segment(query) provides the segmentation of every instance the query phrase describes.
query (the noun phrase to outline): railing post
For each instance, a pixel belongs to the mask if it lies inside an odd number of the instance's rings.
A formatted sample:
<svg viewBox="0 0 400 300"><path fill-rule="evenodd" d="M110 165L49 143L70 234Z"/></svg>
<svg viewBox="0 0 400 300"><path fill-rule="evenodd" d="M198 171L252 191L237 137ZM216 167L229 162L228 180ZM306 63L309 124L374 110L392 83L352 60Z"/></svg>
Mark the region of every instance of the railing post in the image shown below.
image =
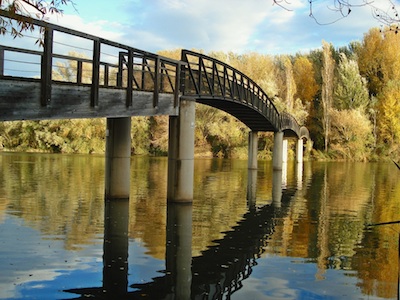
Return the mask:
<svg viewBox="0 0 400 300"><path fill-rule="evenodd" d="M178 106L179 96L181 90L182 88L182 94L184 91L183 92L184 87L184 84L181 84L181 79L185 77L183 75L184 71L183 68L183 64L179 63L177 63L176 67L175 76L175 80L174 99L174 108Z"/></svg>
<svg viewBox="0 0 400 300"><path fill-rule="evenodd" d="M77 62L77 84L82 84L83 68L83 62L79 60Z"/></svg>
<svg viewBox="0 0 400 300"><path fill-rule="evenodd" d="M4 74L4 50L1 46L0 48L0 76L3 76Z"/></svg>
<svg viewBox="0 0 400 300"><path fill-rule="evenodd" d="M213 59L212 66L212 84L211 93L213 97L215 94L215 73L218 72L215 61ZM218 77L218 74L217 75Z"/></svg>
<svg viewBox="0 0 400 300"><path fill-rule="evenodd" d="M104 67L104 86L107 87L109 86L109 65L105 64Z"/></svg>
<svg viewBox="0 0 400 300"><path fill-rule="evenodd" d="M198 66L198 91L199 95L202 94L202 73L201 69L202 59L199 55Z"/></svg>
<svg viewBox="0 0 400 300"><path fill-rule="evenodd" d="M153 101L153 108L159 107L158 106L158 101L160 85L160 74L161 70L160 57L157 56L155 59L155 71L154 82Z"/></svg>
<svg viewBox="0 0 400 300"><path fill-rule="evenodd" d="M93 107L97 107L98 105L99 91L99 81L100 61L100 43L99 39L94 41L93 50L92 76L91 93L91 106Z"/></svg>
<svg viewBox="0 0 400 300"><path fill-rule="evenodd" d="M133 66L133 50L130 49L128 52L128 56L127 69L128 67L127 76L127 91L126 106L128 107L132 106L133 98L132 99L133 83L133 71L134 73Z"/></svg>
<svg viewBox="0 0 400 300"><path fill-rule="evenodd" d="M117 81L117 85L118 87L122 87L123 83L123 69L124 57L125 53L119 52L118 68Z"/></svg>
<svg viewBox="0 0 400 300"><path fill-rule="evenodd" d="M43 53L41 64L41 105L46 106L50 103L51 99L51 92L52 70L52 63L53 41L53 29L49 28L45 28L44 34Z"/></svg>

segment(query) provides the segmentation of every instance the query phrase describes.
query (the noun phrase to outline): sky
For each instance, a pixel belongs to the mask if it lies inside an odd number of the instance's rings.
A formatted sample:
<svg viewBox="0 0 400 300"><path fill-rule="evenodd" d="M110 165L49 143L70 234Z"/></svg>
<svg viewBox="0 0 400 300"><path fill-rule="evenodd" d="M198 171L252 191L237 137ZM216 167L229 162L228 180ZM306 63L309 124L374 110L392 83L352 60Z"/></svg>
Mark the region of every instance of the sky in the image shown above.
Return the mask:
<svg viewBox="0 0 400 300"><path fill-rule="evenodd" d="M372 15L370 7L365 6L353 7L350 16L329 25L320 25L309 16L310 12L308 0L290 0L281 7L273 4L273 0L122 0L104 1L74 0L75 5L67 5L62 16L52 16L49 21L67 27L82 31L150 52L183 48L210 51L234 52L240 54L248 52L256 52L264 54L292 54L320 48L322 40L332 43L336 47L346 46L352 41L360 41L370 28L383 26ZM334 0L321 0L314 3L313 13L320 23L330 23L341 16L331 10ZM390 0L375 0L374 5L381 5L385 9L390 6ZM354 5L365 0L353 0Z"/></svg>

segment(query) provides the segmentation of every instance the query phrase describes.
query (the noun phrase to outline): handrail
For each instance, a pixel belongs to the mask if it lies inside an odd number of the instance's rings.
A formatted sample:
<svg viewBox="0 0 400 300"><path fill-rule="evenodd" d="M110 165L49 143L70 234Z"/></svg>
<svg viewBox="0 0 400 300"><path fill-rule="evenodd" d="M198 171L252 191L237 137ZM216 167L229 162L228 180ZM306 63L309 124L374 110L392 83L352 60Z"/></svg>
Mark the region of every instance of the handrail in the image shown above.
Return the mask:
<svg viewBox="0 0 400 300"><path fill-rule="evenodd" d="M200 98L205 97L209 97L217 99L228 99L239 102L252 108L265 116L277 131L281 128L279 113L272 101L259 85L243 73L223 62L205 55L188 50L182 50L182 59L186 64L185 84L182 93L187 96L194 96Z"/></svg>
<svg viewBox="0 0 400 300"><path fill-rule="evenodd" d="M289 130L287 129L294 131L299 138L300 136L300 126L297 121L293 116L286 112L282 112L280 115L281 119L281 130Z"/></svg>
<svg viewBox="0 0 400 300"><path fill-rule="evenodd" d="M127 108L132 105L132 91L153 91L153 107L157 107L159 93L174 93L174 106L177 107L180 87L180 78L183 62L165 57L105 39L92 35L39 20L20 15L11 15L8 11L0 10L0 17L25 21L41 28L43 35L42 45L44 51L38 51L0 45L0 78L12 77L5 75L5 53L16 52L40 56L40 74L38 78L41 82L41 106L47 106L51 101L51 94L54 70L58 66L53 63L60 59L76 65L74 78L75 82L67 81L79 85L85 84L83 78L83 63L91 64L91 73L89 82L91 86L91 106L95 107L99 105L98 100L99 88L104 87L123 88L127 90L126 101ZM91 53L94 55L90 58L82 58L55 52L53 47L57 44L55 34L57 32L84 39L92 43ZM115 62L111 62L102 58L101 47L111 47L120 53L115 53ZM110 79L115 76L115 80Z"/></svg>

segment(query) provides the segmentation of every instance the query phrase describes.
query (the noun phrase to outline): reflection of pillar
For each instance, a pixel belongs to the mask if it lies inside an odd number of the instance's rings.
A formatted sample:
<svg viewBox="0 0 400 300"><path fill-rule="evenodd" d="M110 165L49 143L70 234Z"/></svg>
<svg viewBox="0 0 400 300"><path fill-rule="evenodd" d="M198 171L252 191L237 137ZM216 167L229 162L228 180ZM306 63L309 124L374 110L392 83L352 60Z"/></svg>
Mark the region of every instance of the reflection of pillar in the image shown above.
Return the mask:
<svg viewBox="0 0 400 300"><path fill-rule="evenodd" d="M283 162L282 165L282 181L281 188L286 188L287 186L288 169L288 165L287 162Z"/></svg>
<svg viewBox="0 0 400 300"><path fill-rule="evenodd" d="M303 161L303 139L301 138L297 140L296 149L296 159L297 163L302 163Z"/></svg>
<svg viewBox="0 0 400 300"><path fill-rule="evenodd" d="M169 119L169 127L168 180L168 188L167 195L168 201L185 202L192 202L193 198L194 164L194 139L195 117L195 101L182 99L180 100L179 117L171 116Z"/></svg>
<svg viewBox="0 0 400 300"><path fill-rule="evenodd" d="M303 163L297 163L297 186L298 190L301 190L302 189L303 181Z"/></svg>
<svg viewBox="0 0 400 300"><path fill-rule="evenodd" d="M248 169L248 173L247 192L247 199L248 207L250 208L255 206L256 201L257 181L257 170L255 169Z"/></svg>
<svg viewBox="0 0 400 300"><path fill-rule="evenodd" d="M128 281L128 235L129 213L129 199L120 199L111 201L106 200L105 204L104 239L103 272L103 288L104 292L113 297L127 293Z"/></svg>
<svg viewBox="0 0 400 300"><path fill-rule="evenodd" d="M282 170L282 166L283 142L283 132L281 131L274 133L274 138L273 157L273 169L276 170Z"/></svg>
<svg viewBox="0 0 400 300"><path fill-rule="evenodd" d="M282 192L282 170L275 170L273 171L272 194L272 202L275 207L279 207L281 206Z"/></svg>
<svg viewBox="0 0 400 300"><path fill-rule="evenodd" d="M180 300L190 299L192 275L191 271L192 257L192 204L176 203L169 203L167 207L167 222L166 261L166 270L169 275L171 280L170 285L174 287L175 294L173 299Z"/></svg>
<svg viewBox="0 0 400 300"><path fill-rule="evenodd" d="M110 199L129 198L130 184L130 171L131 139L131 117L125 117L121 118L107 118L106 143L106 151L105 182L105 198Z"/></svg>
<svg viewBox="0 0 400 300"><path fill-rule="evenodd" d="M282 145L282 161L283 163L287 163L288 159L288 140L286 139L284 139Z"/></svg>
<svg viewBox="0 0 400 300"><path fill-rule="evenodd" d="M257 169L257 162L258 142L258 135L257 131L251 131L249 132L248 145L248 169Z"/></svg>

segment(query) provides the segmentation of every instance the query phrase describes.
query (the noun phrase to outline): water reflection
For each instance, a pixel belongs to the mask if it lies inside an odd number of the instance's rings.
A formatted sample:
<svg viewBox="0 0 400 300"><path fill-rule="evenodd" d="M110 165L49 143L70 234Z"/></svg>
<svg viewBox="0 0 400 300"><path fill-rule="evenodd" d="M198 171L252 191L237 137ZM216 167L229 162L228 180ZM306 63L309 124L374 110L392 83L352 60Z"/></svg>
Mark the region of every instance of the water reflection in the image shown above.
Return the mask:
<svg viewBox="0 0 400 300"><path fill-rule="evenodd" d="M82 298L93 297L91 298L114 299L122 299L127 295L128 291L128 241L129 207L129 199L120 199L116 200L105 200L104 230L103 257L103 287L91 287L65 290L65 292L76 294L80 294Z"/></svg>
<svg viewBox="0 0 400 300"><path fill-rule="evenodd" d="M196 160L195 189L195 201L191 207L166 207L166 159L132 158L131 201L104 205L104 157L2 154L0 160L0 260L3 270L0 275L0 298L55 298L95 296L108 298L106 291L129 298L151 297L155 299L195 297L213 298L223 295L236 299L242 299L258 293L256 299L268 298L270 291L280 292L291 291L289 299L306 295L331 297L335 299L381 298L394 299L397 294L398 225L376 228L365 228L366 224L400 219L400 174L393 164L306 163L301 173L295 164L287 163L286 188L282 189L282 174L273 175L269 162L260 162L258 173L248 174L246 161L212 160ZM116 215L117 223L108 223L107 215ZM60 290L81 291L77 294L59 292ZM249 179L258 182L254 187ZM138 247L143 250L138 256Z"/></svg>
<svg viewBox="0 0 400 300"><path fill-rule="evenodd" d="M151 282L142 284L136 283L130 286L134 291L128 291L128 238L129 204L128 200L120 200L106 201L103 266L103 286L65 290L70 293L81 294L81 298L126 299L134 299L142 297L150 299L198 299L219 299L223 296L229 297L243 286L243 281L250 276L255 265L267 246L269 237L274 231L276 220L284 217L287 212L288 205L295 192L285 190L278 207L267 205L257 208L253 205L235 227L225 233L225 238L213 241L215 245L202 252L200 256L192 257L192 205L171 203L167 208L167 232L165 264L166 268L163 276L153 278Z"/></svg>

